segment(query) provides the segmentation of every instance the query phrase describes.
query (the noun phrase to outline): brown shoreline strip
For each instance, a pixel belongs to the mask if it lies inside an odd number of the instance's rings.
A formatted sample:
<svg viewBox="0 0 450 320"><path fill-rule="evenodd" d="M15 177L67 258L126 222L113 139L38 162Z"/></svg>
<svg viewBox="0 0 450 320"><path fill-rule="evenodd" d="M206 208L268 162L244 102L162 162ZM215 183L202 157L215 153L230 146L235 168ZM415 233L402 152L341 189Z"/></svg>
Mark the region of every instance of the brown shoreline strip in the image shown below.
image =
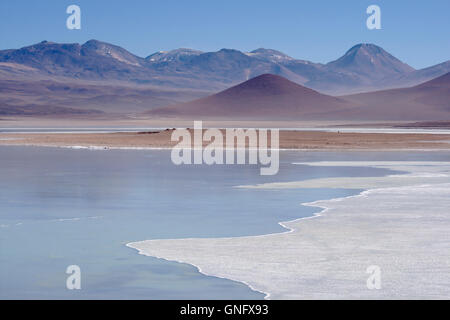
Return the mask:
<svg viewBox="0 0 450 320"><path fill-rule="evenodd" d="M450 135L443 134L399 133L347 133L316 131L280 131L280 149L307 149L359 150L434 149L450 149ZM24 145L66 147L75 146L82 146L86 147L95 146L118 148L169 148L174 146L178 143L171 141L172 130L163 130L165 131L147 132L87 133L12 133L0 134L0 145ZM203 142L205 146L210 142Z"/></svg>

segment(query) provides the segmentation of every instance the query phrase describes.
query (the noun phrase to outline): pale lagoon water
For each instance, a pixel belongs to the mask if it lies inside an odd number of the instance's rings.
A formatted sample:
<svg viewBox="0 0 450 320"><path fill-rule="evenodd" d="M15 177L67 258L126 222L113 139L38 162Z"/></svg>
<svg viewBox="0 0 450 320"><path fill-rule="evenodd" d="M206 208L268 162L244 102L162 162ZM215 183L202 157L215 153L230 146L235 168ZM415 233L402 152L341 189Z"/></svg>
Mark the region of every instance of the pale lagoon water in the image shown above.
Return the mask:
<svg viewBox="0 0 450 320"><path fill-rule="evenodd" d="M320 209L300 205L301 203L347 196L357 194L362 190L336 189L273 190L235 188L235 186L278 182L285 182L319 178L381 176L394 173L388 169L360 167L306 167L292 164L296 162L376 160L449 161L448 153L428 152L321 152L281 151L280 156L280 170L277 176L260 176L258 166L175 166L170 162L170 150L72 150L68 148L12 147L0 147L0 298L8 299L261 299L265 296L241 283L203 275L193 266L138 255L136 251L124 245L130 242L151 239L235 237L283 232L278 222L314 215ZM74 264L80 266L82 274L82 290L66 290L66 267Z"/></svg>

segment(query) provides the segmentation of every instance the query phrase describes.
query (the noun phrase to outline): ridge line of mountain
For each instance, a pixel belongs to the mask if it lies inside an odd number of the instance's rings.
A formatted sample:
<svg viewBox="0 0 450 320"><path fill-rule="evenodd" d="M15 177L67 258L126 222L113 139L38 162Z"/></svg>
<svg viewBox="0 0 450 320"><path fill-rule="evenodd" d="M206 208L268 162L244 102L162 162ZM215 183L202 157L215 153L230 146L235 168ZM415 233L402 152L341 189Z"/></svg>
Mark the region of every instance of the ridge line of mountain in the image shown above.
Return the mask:
<svg viewBox="0 0 450 320"><path fill-rule="evenodd" d="M390 88L412 86L450 72L450 61L419 70L415 70L390 54L380 47L373 44L358 44L349 49L343 56L326 64L322 64L293 58L277 50L260 48L249 52L243 52L233 49L224 49L214 52L204 52L192 49L177 49L165 52L154 53L145 58L139 57L118 46L96 40L90 40L82 44L63 44L45 41L18 49L0 50L0 79L35 79L62 77L74 79L101 81L123 81L137 84L210 91L218 91L265 73L269 73L279 75L297 83L327 94L339 95Z"/></svg>

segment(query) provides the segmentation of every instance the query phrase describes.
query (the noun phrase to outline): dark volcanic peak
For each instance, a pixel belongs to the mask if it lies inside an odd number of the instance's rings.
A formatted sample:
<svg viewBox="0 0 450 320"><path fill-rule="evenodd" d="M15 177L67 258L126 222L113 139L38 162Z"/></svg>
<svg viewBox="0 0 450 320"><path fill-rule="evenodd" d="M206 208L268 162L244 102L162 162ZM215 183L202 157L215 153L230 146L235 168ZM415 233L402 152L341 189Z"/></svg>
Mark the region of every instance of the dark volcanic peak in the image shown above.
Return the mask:
<svg viewBox="0 0 450 320"><path fill-rule="evenodd" d="M354 72L358 74L370 76L373 78L383 78L388 75L405 74L414 71L414 69L393 56L380 47L373 44L367 44L365 43L356 45L350 49L340 58L327 64L326 67L330 70L341 70Z"/></svg>

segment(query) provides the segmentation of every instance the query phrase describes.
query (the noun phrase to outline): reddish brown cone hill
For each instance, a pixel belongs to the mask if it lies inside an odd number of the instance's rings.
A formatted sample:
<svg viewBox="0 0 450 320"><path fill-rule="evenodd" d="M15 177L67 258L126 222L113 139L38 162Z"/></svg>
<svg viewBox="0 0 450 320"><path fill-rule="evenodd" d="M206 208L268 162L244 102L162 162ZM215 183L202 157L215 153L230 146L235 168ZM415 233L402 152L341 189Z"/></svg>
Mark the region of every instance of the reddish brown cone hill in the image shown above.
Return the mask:
<svg viewBox="0 0 450 320"><path fill-rule="evenodd" d="M277 75L269 74L264 74L218 93L207 97L186 103L151 110L147 113L154 116L167 116L187 118L203 117L208 118L257 119L293 119L328 118L328 114L340 110L344 110L352 105L342 99L326 95L297 84Z"/></svg>

